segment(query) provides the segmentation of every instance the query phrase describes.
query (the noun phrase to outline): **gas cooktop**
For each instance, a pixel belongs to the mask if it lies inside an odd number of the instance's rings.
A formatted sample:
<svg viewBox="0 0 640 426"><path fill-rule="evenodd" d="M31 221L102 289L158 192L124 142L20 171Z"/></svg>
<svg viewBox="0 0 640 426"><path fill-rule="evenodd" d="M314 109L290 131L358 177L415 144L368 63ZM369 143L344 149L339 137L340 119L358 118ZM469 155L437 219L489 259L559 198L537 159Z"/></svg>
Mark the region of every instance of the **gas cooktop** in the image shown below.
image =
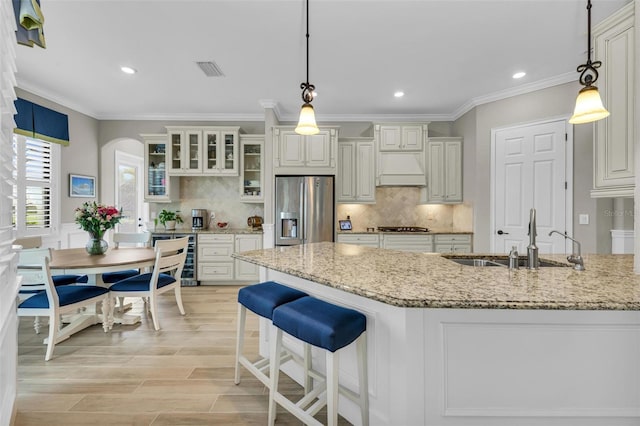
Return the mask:
<svg viewBox="0 0 640 426"><path fill-rule="evenodd" d="M380 226L379 228L378 226L378 231L383 232L417 232L415 233L424 232L429 232L428 228L412 226L394 226L390 227L384 226Z"/></svg>

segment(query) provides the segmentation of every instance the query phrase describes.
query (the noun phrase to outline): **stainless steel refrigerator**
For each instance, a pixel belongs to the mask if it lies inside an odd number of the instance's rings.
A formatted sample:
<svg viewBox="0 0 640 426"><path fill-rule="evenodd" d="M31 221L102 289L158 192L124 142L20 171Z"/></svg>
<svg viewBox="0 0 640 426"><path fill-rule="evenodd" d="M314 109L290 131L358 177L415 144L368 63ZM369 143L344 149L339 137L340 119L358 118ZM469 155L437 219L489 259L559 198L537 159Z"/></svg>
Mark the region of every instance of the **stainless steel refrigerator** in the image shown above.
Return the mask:
<svg viewBox="0 0 640 426"><path fill-rule="evenodd" d="M280 246L293 245L316 242L334 241L334 176L276 176L275 191L275 214L276 226L275 245Z"/></svg>

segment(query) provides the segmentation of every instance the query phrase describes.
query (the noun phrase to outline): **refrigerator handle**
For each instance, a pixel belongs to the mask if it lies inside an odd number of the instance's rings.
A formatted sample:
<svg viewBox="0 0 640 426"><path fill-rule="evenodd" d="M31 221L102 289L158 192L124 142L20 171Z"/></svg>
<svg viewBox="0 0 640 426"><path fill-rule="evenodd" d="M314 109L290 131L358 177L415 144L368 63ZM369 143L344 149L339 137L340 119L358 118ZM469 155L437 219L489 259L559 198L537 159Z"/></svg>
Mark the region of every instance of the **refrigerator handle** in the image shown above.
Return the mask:
<svg viewBox="0 0 640 426"><path fill-rule="evenodd" d="M300 183L300 222L298 226L299 240L300 238L301 243L305 244L306 234L307 210L307 196L305 190L305 186L306 184L303 178Z"/></svg>

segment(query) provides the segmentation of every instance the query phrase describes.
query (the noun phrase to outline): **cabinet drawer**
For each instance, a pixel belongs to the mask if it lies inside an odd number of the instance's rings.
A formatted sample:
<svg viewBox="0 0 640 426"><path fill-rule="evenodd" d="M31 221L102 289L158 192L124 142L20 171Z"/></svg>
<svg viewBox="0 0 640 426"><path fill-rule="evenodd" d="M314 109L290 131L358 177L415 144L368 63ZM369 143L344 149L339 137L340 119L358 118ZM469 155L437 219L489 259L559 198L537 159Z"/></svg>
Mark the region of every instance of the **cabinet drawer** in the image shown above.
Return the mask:
<svg viewBox="0 0 640 426"><path fill-rule="evenodd" d="M233 243L235 235L233 234L198 234L198 244L215 243Z"/></svg>
<svg viewBox="0 0 640 426"><path fill-rule="evenodd" d="M198 262L223 261L232 261L231 255L233 252L233 244L203 244L198 246Z"/></svg>
<svg viewBox="0 0 640 426"><path fill-rule="evenodd" d="M432 252L433 248L433 238L429 235L383 235L381 238L383 248L396 250L418 252Z"/></svg>
<svg viewBox="0 0 640 426"><path fill-rule="evenodd" d="M471 253L471 244L435 244L435 252L440 253Z"/></svg>
<svg viewBox="0 0 640 426"><path fill-rule="evenodd" d="M224 280L234 280L234 262L221 262L219 263L199 263L198 268L198 279L203 281Z"/></svg>
<svg viewBox="0 0 640 426"><path fill-rule="evenodd" d="M471 235L465 234L441 234L439 235L435 235L435 243L437 244L441 243L464 244L471 244Z"/></svg>
<svg viewBox="0 0 640 426"><path fill-rule="evenodd" d="M337 237L337 241L340 243L353 244L357 244L378 247L379 242L379 238L377 234L372 235L358 234L339 234Z"/></svg>

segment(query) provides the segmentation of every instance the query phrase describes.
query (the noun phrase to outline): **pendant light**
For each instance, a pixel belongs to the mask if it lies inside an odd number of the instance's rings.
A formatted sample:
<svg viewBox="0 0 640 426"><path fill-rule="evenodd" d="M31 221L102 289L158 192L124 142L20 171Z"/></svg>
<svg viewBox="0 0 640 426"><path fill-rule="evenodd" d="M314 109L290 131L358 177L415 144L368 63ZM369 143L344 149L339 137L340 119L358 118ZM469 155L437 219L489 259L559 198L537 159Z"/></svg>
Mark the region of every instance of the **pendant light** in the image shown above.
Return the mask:
<svg viewBox="0 0 640 426"><path fill-rule="evenodd" d="M601 61L591 62L591 0L588 0L587 4L588 18L588 39L587 62L577 67L577 72L581 72L579 81L584 87L580 91L577 98L573 116L569 119L569 123L574 124L579 124L593 122L605 118L610 115L603 105L597 87L593 85L598 78L597 68L601 66Z"/></svg>
<svg viewBox="0 0 640 426"><path fill-rule="evenodd" d="M313 135L319 132L315 119L315 115L313 107L311 103L313 99L314 95L315 86L309 83L309 0L306 0L306 78L306 82L301 83L300 87L302 90L302 98L304 103L302 106L297 127L295 128L295 132L302 135Z"/></svg>

